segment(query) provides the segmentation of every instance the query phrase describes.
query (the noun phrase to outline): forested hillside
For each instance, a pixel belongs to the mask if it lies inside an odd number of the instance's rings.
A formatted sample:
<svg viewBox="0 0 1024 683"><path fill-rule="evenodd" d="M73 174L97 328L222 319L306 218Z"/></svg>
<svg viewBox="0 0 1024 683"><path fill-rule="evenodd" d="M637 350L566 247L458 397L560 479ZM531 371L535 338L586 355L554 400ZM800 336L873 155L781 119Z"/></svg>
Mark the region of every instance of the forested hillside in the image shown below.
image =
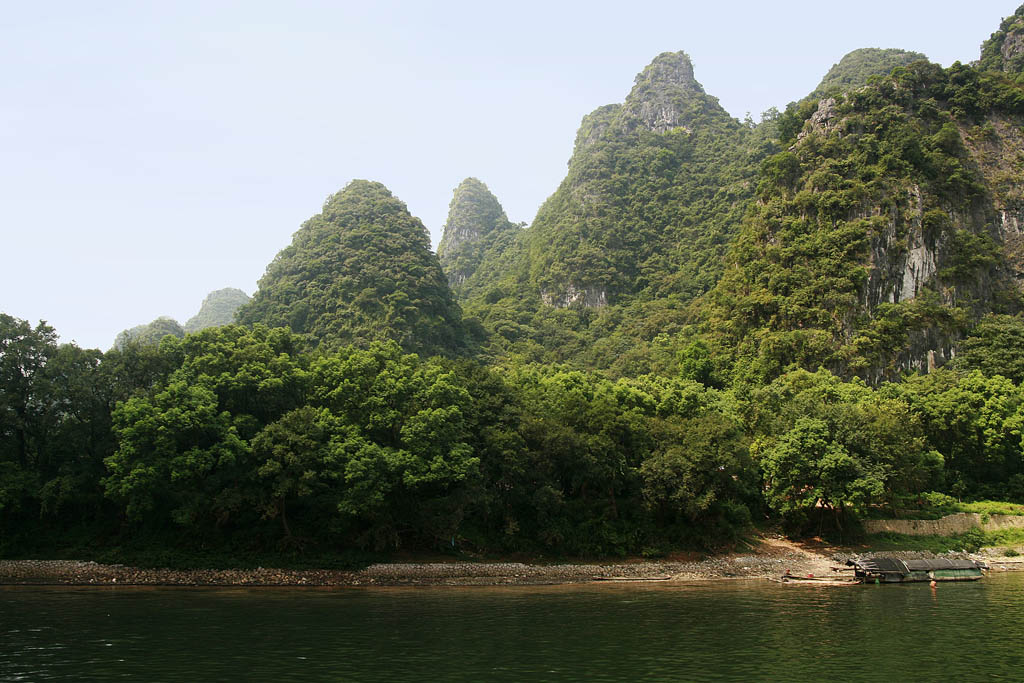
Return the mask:
<svg viewBox="0 0 1024 683"><path fill-rule="evenodd" d="M351 343L365 344L374 340L394 340L410 351L449 355L460 353L465 343L460 310L453 298L436 256L431 252L426 228L382 184L357 179L326 201L321 212L304 223L289 246L280 252L268 267L251 302L239 309L237 316L239 323L285 326L330 348Z"/></svg>
<svg viewBox="0 0 1024 683"><path fill-rule="evenodd" d="M545 362L570 362L581 368L609 368L622 375L662 368L653 358L660 334L678 334L686 322L685 304L714 285L721 273L721 258L750 201L759 160L776 150L764 130L732 118L695 78L688 54L663 53L639 74L625 102L602 107L582 119L566 179L540 209L535 220L506 251L494 251L476 268L479 292L466 303L467 312L480 319L491 334L486 348L494 357L513 356Z"/></svg>
<svg viewBox="0 0 1024 683"><path fill-rule="evenodd" d="M744 123L729 116L696 80L686 53L664 53L641 72L624 103L605 106L584 117L565 179L526 228L512 224L485 184L471 177L456 188L438 257L430 252L425 227L381 184L357 179L331 197L269 265L254 297L237 311L236 323L196 329L214 317L212 295L187 331L166 318L125 333L108 353L58 343L54 329L0 314L0 555L144 549L181 553L217 550L236 558L270 550L301 558L364 549L590 555L663 554L677 548L716 548L732 543L754 525L849 534L865 516L958 499L1024 501L1024 320L1021 316L1024 275L1024 6L983 43L979 62L942 67L903 50L858 50L839 61L810 96Z"/></svg>
<svg viewBox="0 0 1024 683"><path fill-rule="evenodd" d="M1019 256L1023 148L1020 132L1024 114L1024 89L1007 76L957 64L947 69L920 60L866 87L822 101L782 144L788 148L763 162L754 204L728 257L726 275L698 309L713 347L740 376L757 382L772 379L794 364L809 369L823 366L844 377L859 376L871 382L898 378L908 369L925 371L952 358L958 342L985 313L1015 313L1020 309Z"/></svg>
<svg viewBox="0 0 1024 683"><path fill-rule="evenodd" d="M916 61L928 59L925 55L920 53L895 49L863 48L851 52L846 55L826 73L816 89L809 95L807 99L817 99L857 89L866 85L872 76L888 76L894 68L908 65Z"/></svg>
<svg viewBox="0 0 1024 683"><path fill-rule="evenodd" d="M156 346L165 335L170 335L180 338L185 335L185 329L175 320L167 316L160 316L151 322L127 329L118 334L114 342L114 348L120 350L131 343L149 346Z"/></svg>

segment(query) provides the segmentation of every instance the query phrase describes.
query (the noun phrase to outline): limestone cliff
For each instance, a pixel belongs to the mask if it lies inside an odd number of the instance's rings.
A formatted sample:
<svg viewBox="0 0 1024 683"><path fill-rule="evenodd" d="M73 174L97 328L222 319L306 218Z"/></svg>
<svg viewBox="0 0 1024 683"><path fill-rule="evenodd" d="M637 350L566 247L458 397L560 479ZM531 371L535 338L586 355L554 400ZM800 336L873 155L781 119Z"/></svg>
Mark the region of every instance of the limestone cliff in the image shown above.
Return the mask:
<svg viewBox="0 0 1024 683"><path fill-rule="evenodd" d="M661 53L636 77L634 85L622 108L625 127L642 126L655 133L664 133L675 128L686 127L708 111L716 109L722 111L716 99L708 96L699 82L695 80L692 62L686 52Z"/></svg>
<svg viewBox="0 0 1024 683"><path fill-rule="evenodd" d="M526 236L527 250L521 276L543 303L550 306L600 308L639 294L645 299L672 294L688 299L707 289L717 277L719 261L730 231L734 230L751 190L747 178L752 170L743 143L748 131L707 94L694 75L693 65L685 52L659 54L637 77L624 103L604 106L582 119L566 179L540 209Z"/></svg>
<svg viewBox="0 0 1024 683"><path fill-rule="evenodd" d="M982 44L979 64L983 69L998 70L1009 73L1020 74L1024 69L1024 4L1013 14L1002 21L998 30L992 34L990 38Z"/></svg>
<svg viewBox="0 0 1024 683"><path fill-rule="evenodd" d="M1024 203L1024 136L1020 133L1024 112L1024 90L1005 77L958 64L947 70L922 60L869 86L821 100L783 153L770 158L762 168L757 201L730 256L731 266L705 309L711 328L722 334L723 350L742 358L752 376L771 377L794 363L812 369L823 365L844 376L857 375L871 381L895 378L908 369L925 370L949 360L969 326L989 311L1016 310L1020 304L1019 274L1024 271L1020 225Z"/></svg>
<svg viewBox="0 0 1024 683"><path fill-rule="evenodd" d="M471 293L474 288L471 280L488 252L503 250L519 231L521 227L509 221L499 202L483 182L475 178L467 178L455 189L437 255L453 292L458 296ZM493 257L501 256L496 252Z"/></svg>

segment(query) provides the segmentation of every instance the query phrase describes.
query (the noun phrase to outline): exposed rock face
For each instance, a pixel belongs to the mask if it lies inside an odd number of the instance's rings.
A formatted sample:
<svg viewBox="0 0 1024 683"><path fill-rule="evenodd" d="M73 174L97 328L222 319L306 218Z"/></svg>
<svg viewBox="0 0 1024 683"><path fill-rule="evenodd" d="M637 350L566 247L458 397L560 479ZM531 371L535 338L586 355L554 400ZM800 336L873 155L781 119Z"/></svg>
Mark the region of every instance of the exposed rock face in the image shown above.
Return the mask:
<svg viewBox="0 0 1024 683"><path fill-rule="evenodd" d="M245 292L236 288L224 288L210 293L205 297L198 313L187 321L184 327L185 332L190 333L210 327L218 327L232 323L236 312L239 308L249 302L250 298Z"/></svg>
<svg viewBox="0 0 1024 683"><path fill-rule="evenodd" d="M1019 174L1020 156L1024 147L1024 119L1001 115L988 117L982 124L972 127L960 126L960 134L987 185L995 215L992 224L998 240L1002 242L1008 267L1019 288L1024 289L1024 185Z"/></svg>
<svg viewBox="0 0 1024 683"><path fill-rule="evenodd" d="M695 113L710 105L709 99L717 106L717 100L707 97L701 85L695 79L691 60L684 51L673 53L662 53L636 77L634 86L626 100L623 110L631 120L628 125L640 125L656 133L664 133L675 128L684 127L693 120Z"/></svg>
<svg viewBox="0 0 1024 683"><path fill-rule="evenodd" d="M580 305L591 308L600 308L607 305L607 292L602 289L591 287L578 289L570 283L562 293L542 292L541 297L543 302L547 305L559 308L566 308L573 305Z"/></svg>
<svg viewBox="0 0 1024 683"><path fill-rule="evenodd" d="M926 204L936 205L935 197L928 203L920 186L913 184L906 190L904 202L888 207L888 226L872 236L868 278L864 289L863 306L872 314L882 304L915 300L927 290L938 294L940 305L960 308L976 316L991 309L994 299L1015 279L1019 288L1024 282L1024 236L1021 232L1024 204L1017 199L1024 190L1018 182L1013 182L1009 158L1015 158L1024 147L1020 123L1001 117L991 117L986 124L972 129L960 126L962 141L987 187L987 197L971 206L926 211ZM922 372L944 364L952 359L962 334L960 330L932 326L911 331L908 344L895 361L895 367ZM977 268L966 278L955 270L957 263L973 258L971 236L998 249L1002 255L993 265ZM884 377L879 370L876 380ZM876 206L873 215L880 215Z"/></svg>
<svg viewBox="0 0 1024 683"><path fill-rule="evenodd" d="M1009 73L1020 73L1024 68L1024 4L1015 11L1015 13L1002 21L998 30L992 34L990 38L982 44L979 64L984 69L999 70Z"/></svg>
<svg viewBox="0 0 1024 683"><path fill-rule="evenodd" d="M817 109L811 116L809 120L809 130L807 127L798 134L798 140L801 140L812 132L827 133L832 129L837 121L836 106L836 100L833 98L827 98L820 101Z"/></svg>
<svg viewBox="0 0 1024 683"><path fill-rule="evenodd" d="M485 252L506 234L517 232L520 228L509 221L500 204L484 183L475 178L467 178L455 189L444 231L436 253L450 285L456 293L476 271L484 257Z"/></svg>
<svg viewBox="0 0 1024 683"><path fill-rule="evenodd" d="M1024 31L1018 30L1008 35L1004 41L1000 51L1004 61L1004 65L1010 65L1017 61L1024 53Z"/></svg>
<svg viewBox="0 0 1024 683"><path fill-rule="evenodd" d="M611 104L600 107L584 117L578 130L574 146L574 156L582 153L605 134L622 108L622 104Z"/></svg>
<svg viewBox="0 0 1024 683"><path fill-rule="evenodd" d="M906 201L902 206L892 207L887 227L871 240L871 257L868 281L864 291L863 305L872 310L882 303L894 303L914 299L925 284L932 284L938 268L938 258L934 243L925 240L922 230L922 202L920 188L915 185L906 194Z"/></svg>

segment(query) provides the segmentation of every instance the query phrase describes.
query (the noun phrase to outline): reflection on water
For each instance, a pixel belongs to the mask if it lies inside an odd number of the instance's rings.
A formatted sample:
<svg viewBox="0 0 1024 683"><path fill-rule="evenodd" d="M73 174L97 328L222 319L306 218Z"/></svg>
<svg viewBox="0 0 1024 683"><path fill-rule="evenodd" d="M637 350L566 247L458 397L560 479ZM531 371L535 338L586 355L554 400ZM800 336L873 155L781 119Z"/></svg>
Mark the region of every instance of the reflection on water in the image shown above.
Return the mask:
<svg viewBox="0 0 1024 683"><path fill-rule="evenodd" d="M976 583L942 584L934 591L925 584L846 587L790 586L750 581L692 585L605 585L497 588L327 589L48 588L14 587L0 589L0 680L108 680L181 681L241 679L277 681L442 679L447 680L795 680L981 679L1024 680L1019 644L1024 632L1024 574L996 574Z"/></svg>

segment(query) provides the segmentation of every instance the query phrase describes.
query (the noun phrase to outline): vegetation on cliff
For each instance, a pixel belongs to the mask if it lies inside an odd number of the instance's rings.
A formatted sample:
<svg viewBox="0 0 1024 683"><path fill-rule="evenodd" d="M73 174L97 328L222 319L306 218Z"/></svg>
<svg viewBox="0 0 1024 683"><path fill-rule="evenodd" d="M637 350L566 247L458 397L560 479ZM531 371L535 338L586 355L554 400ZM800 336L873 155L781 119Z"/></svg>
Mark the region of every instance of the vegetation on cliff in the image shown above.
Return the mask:
<svg viewBox="0 0 1024 683"><path fill-rule="evenodd" d="M408 351L451 355L460 353L466 345L460 310L454 300L436 256L431 252L427 230L382 184L357 179L326 200L321 212L304 223L289 246L280 252L268 267L251 302L238 310L237 321L246 324L261 323L271 327L285 326L328 347L393 339Z"/></svg>
<svg viewBox="0 0 1024 683"><path fill-rule="evenodd" d="M1024 78L1024 4L1013 14L1002 21L998 30L991 35L982 45L979 67L986 70L996 70L1006 72L1019 82Z"/></svg>
<svg viewBox="0 0 1024 683"><path fill-rule="evenodd" d="M613 368L616 374L636 374L664 368L652 360L659 334L679 334L687 320L686 303L712 287L721 274L722 258L753 195L754 180L760 160L776 150L763 130L731 118L695 79L689 57L681 52L661 54L639 74L625 103L601 107L583 119L565 180L540 209L533 224L506 250L484 260L477 270L481 292L466 303L466 313L479 319L490 335L486 345L491 356L524 358L544 362L569 362L581 368Z"/></svg>
<svg viewBox="0 0 1024 683"><path fill-rule="evenodd" d="M470 298L488 284L498 263L505 262L514 250L522 227L509 221L500 204L484 183L475 178L466 178L455 190L437 253L440 262L454 293L461 299ZM490 270L475 278L482 261L489 261Z"/></svg>
<svg viewBox="0 0 1024 683"><path fill-rule="evenodd" d="M809 97L816 100L824 97L847 92L862 87L867 84L872 76L888 76L896 67L904 67L918 60L927 60L926 55L916 52L897 49L863 48L847 53L838 63L833 65Z"/></svg>
<svg viewBox="0 0 1024 683"><path fill-rule="evenodd" d="M976 127L992 120L1015 120L1024 113L1024 90L1005 77L956 64L949 69L919 61L855 92L821 101L792 138L780 142L789 149L764 160L759 179L757 198L730 253L726 273L699 310L709 332L708 343L739 379L759 382L773 378L794 365L812 369L823 366L843 376L859 376L872 381L898 378L903 371L950 358L954 344L982 313L1004 307L1015 310L1020 297L1009 267L998 218L1003 207L965 141Z"/></svg>

